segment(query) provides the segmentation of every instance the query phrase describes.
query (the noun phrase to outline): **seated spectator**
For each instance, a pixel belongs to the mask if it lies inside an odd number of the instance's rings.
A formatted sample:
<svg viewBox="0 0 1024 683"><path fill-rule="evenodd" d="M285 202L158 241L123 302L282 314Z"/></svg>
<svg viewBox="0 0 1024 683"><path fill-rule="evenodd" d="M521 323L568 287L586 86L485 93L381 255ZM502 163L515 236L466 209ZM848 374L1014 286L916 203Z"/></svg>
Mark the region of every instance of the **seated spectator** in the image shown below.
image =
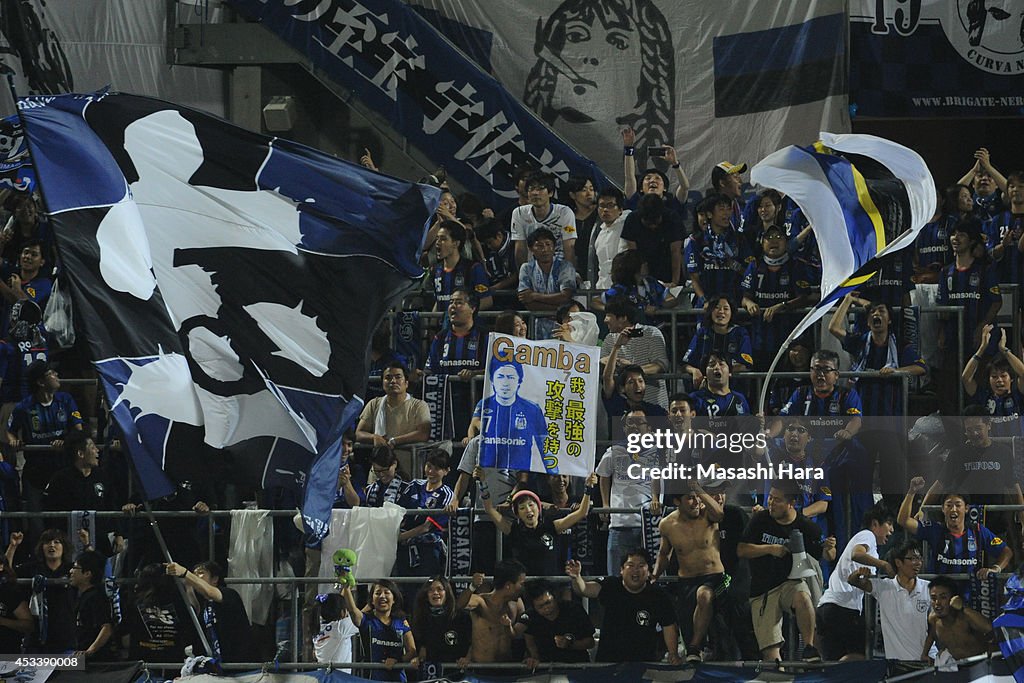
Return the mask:
<svg viewBox="0 0 1024 683"><path fill-rule="evenodd" d="M682 217L690 183L679 162L675 147L669 144L662 145L663 157L675 175L677 183L676 190L670 195L668 191L669 181L667 176L656 168L649 168L643 172L639 185L637 183L638 176L636 170L635 147L636 133L630 126L622 129L624 160L624 192L627 198L626 208L634 210L644 195L654 195L663 199L669 209ZM653 159L647 158L649 164Z"/></svg>
<svg viewBox="0 0 1024 683"><path fill-rule="evenodd" d="M993 650L992 633L992 624L982 614L967 606L966 599L960 592L956 583L948 578L939 576L931 580L929 587L929 593L931 600L931 610L928 616L929 631L920 656L922 660L931 662L929 652L933 644L940 649L937 662L945 657L946 663L984 654Z"/></svg>
<svg viewBox="0 0 1024 683"><path fill-rule="evenodd" d="M374 450L371 460L371 473L374 480L367 486L364 498L365 505L369 507L382 507L385 502L400 504L408 485L397 472L398 466L398 461L394 451L387 447L379 447Z"/></svg>
<svg viewBox="0 0 1024 683"><path fill-rule="evenodd" d="M210 561L198 564L191 570L174 562L167 563L164 568L167 574L184 580L188 599L200 614L207 641L213 649L213 656L223 663L230 663L251 661L250 647L252 643L250 622L241 598L235 590L225 585L223 579L224 572L216 562ZM195 651L201 649L194 646Z"/></svg>
<svg viewBox="0 0 1024 683"><path fill-rule="evenodd" d="M597 211L601 222L594 229L591 240L590 269L587 276L595 289L604 290L612 287L612 260L618 254L627 250L628 246L621 236L625 221L630 214L630 210L623 210L623 195L616 187L602 190L597 199Z"/></svg>
<svg viewBox="0 0 1024 683"><path fill-rule="evenodd" d="M386 446L396 451L404 469L411 469L412 457L411 445L427 441L430 435L431 419L429 408L425 402L409 395L409 370L401 362L393 361L385 368L382 378L385 395L371 400L366 404L360 416L355 435L358 441L378 447Z"/></svg>
<svg viewBox="0 0 1024 683"><path fill-rule="evenodd" d="M410 359L396 351L392 342L392 321L386 317L374 332L370 345L370 368L368 377L371 381L367 384L367 391L366 400L383 396L385 392L382 387L382 376L385 368L392 362L400 362L411 371L414 371L415 359ZM411 376L409 381L414 381Z"/></svg>
<svg viewBox="0 0 1024 683"><path fill-rule="evenodd" d="M598 581L585 581L581 575L581 564L576 560L570 560L566 566L566 572L572 580L572 589L576 595L598 600L604 611L601 627L601 634L595 662L655 662L660 660L662 650L667 651L668 664L679 665L681 661L677 651L679 631L670 596L661 588L651 582L649 559L646 550L639 548L623 549L619 576L608 576Z"/></svg>
<svg viewBox="0 0 1024 683"><path fill-rule="evenodd" d="M0 647L6 653L19 653L22 649L22 642L26 635L31 634L35 626L32 614L29 609L26 594L16 583L18 577L6 556L0 555Z"/></svg>
<svg viewBox="0 0 1024 683"><path fill-rule="evenodd" d="M185 648L193 628L185 612L186 608L175 588L172 579L166 573L162 565L154 563L145 566L139 573L133 596L127 603L127 607L124 611L125 629L128 635L130 659L157 662L183 661Z"/></svg>
<svg viewBox="0 0 1024 683"><path fill-rule="evenodd" d="M525 182L529 200L529 205L519 207L512 212L511 237L514 244L516 264L521 267L529 258L527 240L534 231L540 228L547 228L555 238L555 255L574 265L575 253L575 242L577 235L575 215L572 209L564 205L551 202L555 192L555 181L553 176L547 173L537 172L527 177Z"/></svg>
<svg viewBox="0 0 1024 683"><path fill-rule="evenodd" d="M640 201L636 211L632 212L624 223L621 236L629 249L636 249L646 261L650 275L672 287L684 283L682 244L685 236L681 218L674 212L667 208L661 198L653 194L646 194Z"/></svg>
<svg viewBox="0 0 1024 683"><path fill-rule="evenodd" d="M927 562L927 572L941 574L976 573L979 579L985 580L991 572L1004 572L1012 560L1013 553L1004 541L983 525L968 526L966 522L967 505L964 495L949 491L941 496L943 522L936 523L914 517L913 506L915 495L924 489L925 481L920 477L914 477L898 512L897 523L918 541L926 541L930 552ZM959 583L966 600L969 596L968 582ZM987 558L988 566L983 565L983 556Z"/></svg>
<svg viewBox="0 0 1024 683"><path fill-rule="evenodd" d="M44 491L45 510L56 511L86 510L91 511L110 511L121 510L126 501L123 492L107 471L99 466L99 451L90 435L80 430L69 431L62 450L70 457L71 465L55 472ZM121 531L112 528L114 520L100 517L93 517L90 537L94 539L95 547L104 557L110 557L124 550L124 539ZM109 538L109 532L114 532L113 546Z"/></svg>
<svg viewBox="0 0 1024 683"><path fill-rule="evenodd" d="M445 544L448 520L446 516L438 514L433 516L405 515L401 526L397 558L393 572L397 576L428 576L442 573L446 566L447 552ZM443 481L450 469L448 453L435 448L427 457L423 467L424 478L411 481L405 488L399 504L408 509L435 509L441 512L453 502L453 490Z"/></svg>
<svg viewBox="0 0 1024 683"><path fill-rule="evenodd" d="M611 276L612 285L599 299L593 302L593 308L600 311L607 302L618 297L625 297L636 307L642 316L653 315L661 308L670 308L677 305L677 300L656 278L643 274L644 263L643 258L636 250L628 250L618 254L612 259Z"/></svg>
<svg viewBox="0 0 1024 683"><path fill-rule="evenodd" d="M992 432L994 436L1022 436L1021 414L1024 409L1024 362L1006 347L1006 335L1003 329L987 324L983 330L981 342L976 352L968 361L960 378L969 403L983 407L991 419ZM984 357L989 353L993 335L998 335L997 351L989 362L985 373L979 373ZM979 382L979 374L988 378L986 385Z"/></svg>
<svg viewBox="0 0 1024 683"><path fill-rule="evenodd" d="M435 245L438 261L433 268L434 298L434 311L444 311L456 290L462 288L469 288L477 294L481 311L490 308L492 301L489 291L489 279L483 265L476 261L462 256L462 249L467 239L465 227L455 221L444 221L438 230Z"/></svg>
<svg viewBox="0 0 1024 683"><path fill-rule="evenodd" d="M719 194L713 197L711 219L708 228L688 242L685 258L687 271L694 291L693 308L704 308L706 297L712 294L723 296L731 300L741 300L741 282L743 274L754 258L745 240L732 224L733 212L733 200L728 196Z"/></svg>
<svg viewBox="0 0 1024 683"><path fill-rule="evenodd" d="M395 583L384 578L375 582L371 587L367 607L360 611L356 606L350 590L344 593L352 620L359 629L364 641L369 644L366 661L386 664L385 669L373 669L365 672L364 676L370 680L407 682L406 670L391 670L395 664L406 662L418 665L419 661L414 636L403 610L402 596Z"/></svg>
<svg viewBox="0 0 1024 683"><path fill-rule="evenodd" d="M512 556L526 567L526 574L533 576L549 576L557 574L560 567L560 559L556 542L559 534L585 519L589 511L592 495L597 493L597 475L592 473L586 480L586 491L579 507L563 517L554 518L543 516L541 499L531 490L521 490L512 495L512 510L516 518L514 522L503 516L494 506L487 485L483 468L477 467L473 477L479 481L478 486L485 510L500 532L509 537Z"/></svg>
<svg viewBox="0 0 1024 683"><path fill-rule="evenodd" d="M492 331L496 333L505 334L520 338L529 338L529 325L517 311L509 309L504 311L495 318Z"/></svg>
<svg viewBox="0 0 1024 683"><path fill-rule="evenodd" d="M348 609L349 601L354 605L354 600L342 596L346 593L351 593L352 587L345 583L339 593L318 594L316 597L317 621L319 625L319 631L313 638L314 655L318 663L327 664L353 661L352 638L360 633ZM342 673L351 674L351 668L341 668Z"/></svg>
<svg viewBox="0 0 1024 683"><path fill-rule="evenodd" d="M906 541L890 552L889 565L895 569L895 577L887 578L883 572L874 573L872 567L864 566L855 569L848 577L849 585L872 594L879 608L886 660L916 661L927 655L924 645L928 632L929 581L918 578L923 562L920 544L915 541Z"/></svg>
<svg viewBox="0 0 1024 683"><path fill-rule="evenodd" d="M461 668L465 668L469 661L468 657L472 636L472 626L469 613L455 608L456 599L453 587L445 576L439 575L429 579L419 590L415 598L412 620L412 630L419 649L418 654L421 662L455 662Z"/></svg>
<svg viewBox="0 0 1024 683"><path fill-rule="evenodd" d="M532 259L522 264L519 272L518 299L530 311L553 311L571 299L576 287L576 272L572 264L555 254L555 236L546 228L539 228L531 233L527 241ZM555 325L554 320L544 317L536 320L535 333L539 339L549 339Z"/></svg>
<svg viewBox="0 0 1024 683"><path fill-rule="evenodd" d="M509 232L497 220L489 220L477 227L475 233L482 246L483 262L488 274L491 294L497 307L514 305L515 299L514 293L518 282L518 269L515 264L514 248Z"/></svg>
<svg viewBox="0 0 1024 683"><path fill-rule="evenodd" d="M598 221L598 213L596 209L594 185L590 178L579 176L570 176L564 185L563 189L566 199L565 203L574 211L576 226L575 256L572 261L577 271L584 276L588 274L590 266L589 257L592 236Z"/></svg>
<svg viewBox="0 0 1024 683"><path fill-rule="evenodd" d="M700 386L703 378L700 368L700 363L712 353L719 355L727 360L733 372L740 372L753 368L753 361L750 336L745 327L733 323L735 309L731 300L724 295L713 295L707 300L702 321L698 326L682 358L683 370L689 373L694 387Z"/></svg>
<svg viewBox="0 0 1024 683"><path fill-rule="evenodd" d="M25 652L35 654L62 654L76 649L76 625L73 607L73 593L71 584L48 581L43 592L47 607L47 618L45 623L37 623L36 628L25 638ZM47 579L68 579L71 570L72 560L72 548L64 532L57 529L46 529L39 537L32 560L17 567L18 578L31 579L36 576L42 576ZM23 538L22 532L13 532L7 552L7 561L10 562Z"/></svg>
<svg viewBox="0 0 1024 683"><path fill-rule="evenodd" d="M542 663L589 663L590 659L588 651L595 643L594 635L595 629L582 605L570 600L558 600L558 592L553 585L542 579L526 582L524 601L528 606L526 612L521 615L516 626L517 630L523 628L527 657L523 663L532 670Z"/></svg>
<svg viewBox="0 0 1024 683"><path fill-rule="evenodd" d="M608 301L604 311L604 321L609 331L601 346L602 361L606 363L616 345L619 349L616 357L617 371L628 365L638 365L648 374L666 373L669 369L665 340L661 332L656 326L640 324L640 314L628 299L619 297ZM644 401L667 408L667 391L663 380L657 379L645 385Z"/></svg>
<svg viewBox="0 0 1024 683"><path fill-rule="evenodd" d="M798 322L797 316L791 311L809 303L807 279L798 263L787 254L785 237L782 228L770 223L761 234L761 257L749 264L741 282L742 306L751 317L752 342L754 369L760 372L767 371L778 349Z"/></svg>
<svg viewBox="0 0 1024 683"><path fill-rule="evenodd" d="M973 200L975 207L975 215L982 221L990 220L1002 210L1002 195L1007 189L1007 179L991 164L990 153L986 148L979 148L974 154L975 162L971 169L957 182L962 185L972 185L974 190Z"/></svg>
<svg viewBox="0 0 1024 683"><path fill-rule="evenodd" d="M793 530L802 532L806 553L816 560L834 560L836 555L834 537L821 541L822 534L818 527L796 511L797 488L784 480L771 485L767 509L753 515L737 548L738 557L749 559L751 572L750 605L756 639L766 662L780 659L780 649L783 642L782 623L784 611L795 613L800 633L805 643L803 657L804 661L818 661L820 656L815 648L815 613L810 591L803 579L790 579L793 558L789 544Z"/></svg>
<svg viewBox="0 0 1024 683"><path fill-rule="evenodd" d="M513 650L512 646L513 632L511 625L515 624L523 610L520 596L526 577L525 569L519 561L506 559L498 562L495 566L491 592L477 593L484 580L483 574L474 573L472 582L468 588L460 594L455 608L468 610L472 619L472 642L469 661L484 663L513 661Z"/></svg>
<svg viewBox="0 0 1024 683"><path fill-rule="evenodd" d="M77 650L89 662L115 661L114 639L115 629L117 621L113 613L111 603L104 590L103 583L106 558L94 551L85 551L79 555L71 566L69 576L69 583L78 592L74 610Z"/></svg>

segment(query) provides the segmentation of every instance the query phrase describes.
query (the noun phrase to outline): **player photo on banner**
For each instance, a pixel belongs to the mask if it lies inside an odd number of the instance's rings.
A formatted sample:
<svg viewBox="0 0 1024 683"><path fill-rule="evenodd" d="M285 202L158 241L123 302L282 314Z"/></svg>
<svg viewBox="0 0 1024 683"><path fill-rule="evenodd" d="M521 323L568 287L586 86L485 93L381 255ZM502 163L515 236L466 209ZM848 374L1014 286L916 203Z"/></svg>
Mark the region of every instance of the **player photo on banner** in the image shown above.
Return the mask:
<svg viewBox="0 0 1024 683"><path fill-rule="evenodd" d="M593 470L596 445L596 414L600 389L599 378L599 348L561 342L555 340L533 341L492 332L489 336L483 399L480 408L482 440L480 454L481 467L522 470L585 477Z"/></svg>

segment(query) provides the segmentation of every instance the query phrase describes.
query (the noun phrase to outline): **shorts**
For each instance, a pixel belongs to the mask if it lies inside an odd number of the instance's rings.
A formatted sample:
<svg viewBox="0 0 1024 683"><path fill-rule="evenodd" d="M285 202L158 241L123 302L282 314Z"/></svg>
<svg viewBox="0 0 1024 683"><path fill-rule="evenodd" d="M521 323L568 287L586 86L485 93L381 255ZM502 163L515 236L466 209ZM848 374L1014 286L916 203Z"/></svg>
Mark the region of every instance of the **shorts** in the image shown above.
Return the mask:
<svg viewBox="0 0 1024 683"><path fill-rule="evenodd" d="M810 599L810 592L804 580L788 580L764 594L750 599L751 616L758 647L762 650L785 642L782 631L783 610L792 611L797 593L805 593Z"/></svg>
<svg viewBox="0 0 1024 683"><path fill-rule="evenodd" d="M865 650L865 626L863 616L857 611L831 603L824 603L818 607L816 618L816 638L819 651L825 661L837 661L846 654L863 654Z"/></svg>
<svg viewBox="0 0 1024 683"><path fill-rule="evenodd" d="M716 611L723 611L728 607L727 600L731 578L726 572L694 577L680 578L675 585L675 598L677 619L684 636L688 641L692 636L694 611L697 605L697 597L698 591L702 586L706 586L714 592L713 600Z"/></svg>

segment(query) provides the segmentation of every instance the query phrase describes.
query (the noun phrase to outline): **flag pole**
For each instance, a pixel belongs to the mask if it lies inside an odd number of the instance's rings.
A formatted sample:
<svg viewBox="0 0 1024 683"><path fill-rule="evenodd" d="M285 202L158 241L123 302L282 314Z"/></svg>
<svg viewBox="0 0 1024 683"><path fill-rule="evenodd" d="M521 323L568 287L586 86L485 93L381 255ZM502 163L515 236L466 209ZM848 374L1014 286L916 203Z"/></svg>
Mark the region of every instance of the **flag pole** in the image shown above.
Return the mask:
<svg viewBox="0 0 1024 683"><path fill-rule="evenodd" d="M180 595L188 607L188 611L199 638L208 656L213 657L213 651L195 611L189 601L183 584L180 580L175 582ZM9 88L18 118L21 124L22 132L30 158L32 157L32 145L19 104L19 97L14 83L13 72L7 71L6 76ZM149 502L145 500L144 505L148 519L163 554L167 561L172 562L171 557L156 519L152 515L152 510ZM44 207L48 208L41 174L36 173L36 182ZM59 246L60 236L55 232L53 238ZM134 463L131 457L127 458L134 471Z"/></svg>

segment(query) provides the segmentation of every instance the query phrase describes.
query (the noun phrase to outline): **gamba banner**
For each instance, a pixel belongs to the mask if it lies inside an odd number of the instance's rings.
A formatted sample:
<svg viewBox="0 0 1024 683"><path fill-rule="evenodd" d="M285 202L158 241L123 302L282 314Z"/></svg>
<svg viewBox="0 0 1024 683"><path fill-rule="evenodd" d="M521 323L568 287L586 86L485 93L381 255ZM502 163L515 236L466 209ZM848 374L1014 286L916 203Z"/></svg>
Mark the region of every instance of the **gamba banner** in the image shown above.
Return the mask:
<svg viewBox="0 0 1024 683"><path fill-rule="evenodd" d="M480 466L585 477L593 471L597 443L596 424L597 399L600 391L599 348L549 340L534 341L491 332L489 336L483 399L480 406L481 432Z"/></svg>
<svg viewBox="0 0 1024 683"><path fill-rule="evenodd" d="M1024 8L1019 0L851 0L850 5L851 83L850 92L851 106L859 116L886 117L990 117L1020 116L1024 111Z"/></svg>

